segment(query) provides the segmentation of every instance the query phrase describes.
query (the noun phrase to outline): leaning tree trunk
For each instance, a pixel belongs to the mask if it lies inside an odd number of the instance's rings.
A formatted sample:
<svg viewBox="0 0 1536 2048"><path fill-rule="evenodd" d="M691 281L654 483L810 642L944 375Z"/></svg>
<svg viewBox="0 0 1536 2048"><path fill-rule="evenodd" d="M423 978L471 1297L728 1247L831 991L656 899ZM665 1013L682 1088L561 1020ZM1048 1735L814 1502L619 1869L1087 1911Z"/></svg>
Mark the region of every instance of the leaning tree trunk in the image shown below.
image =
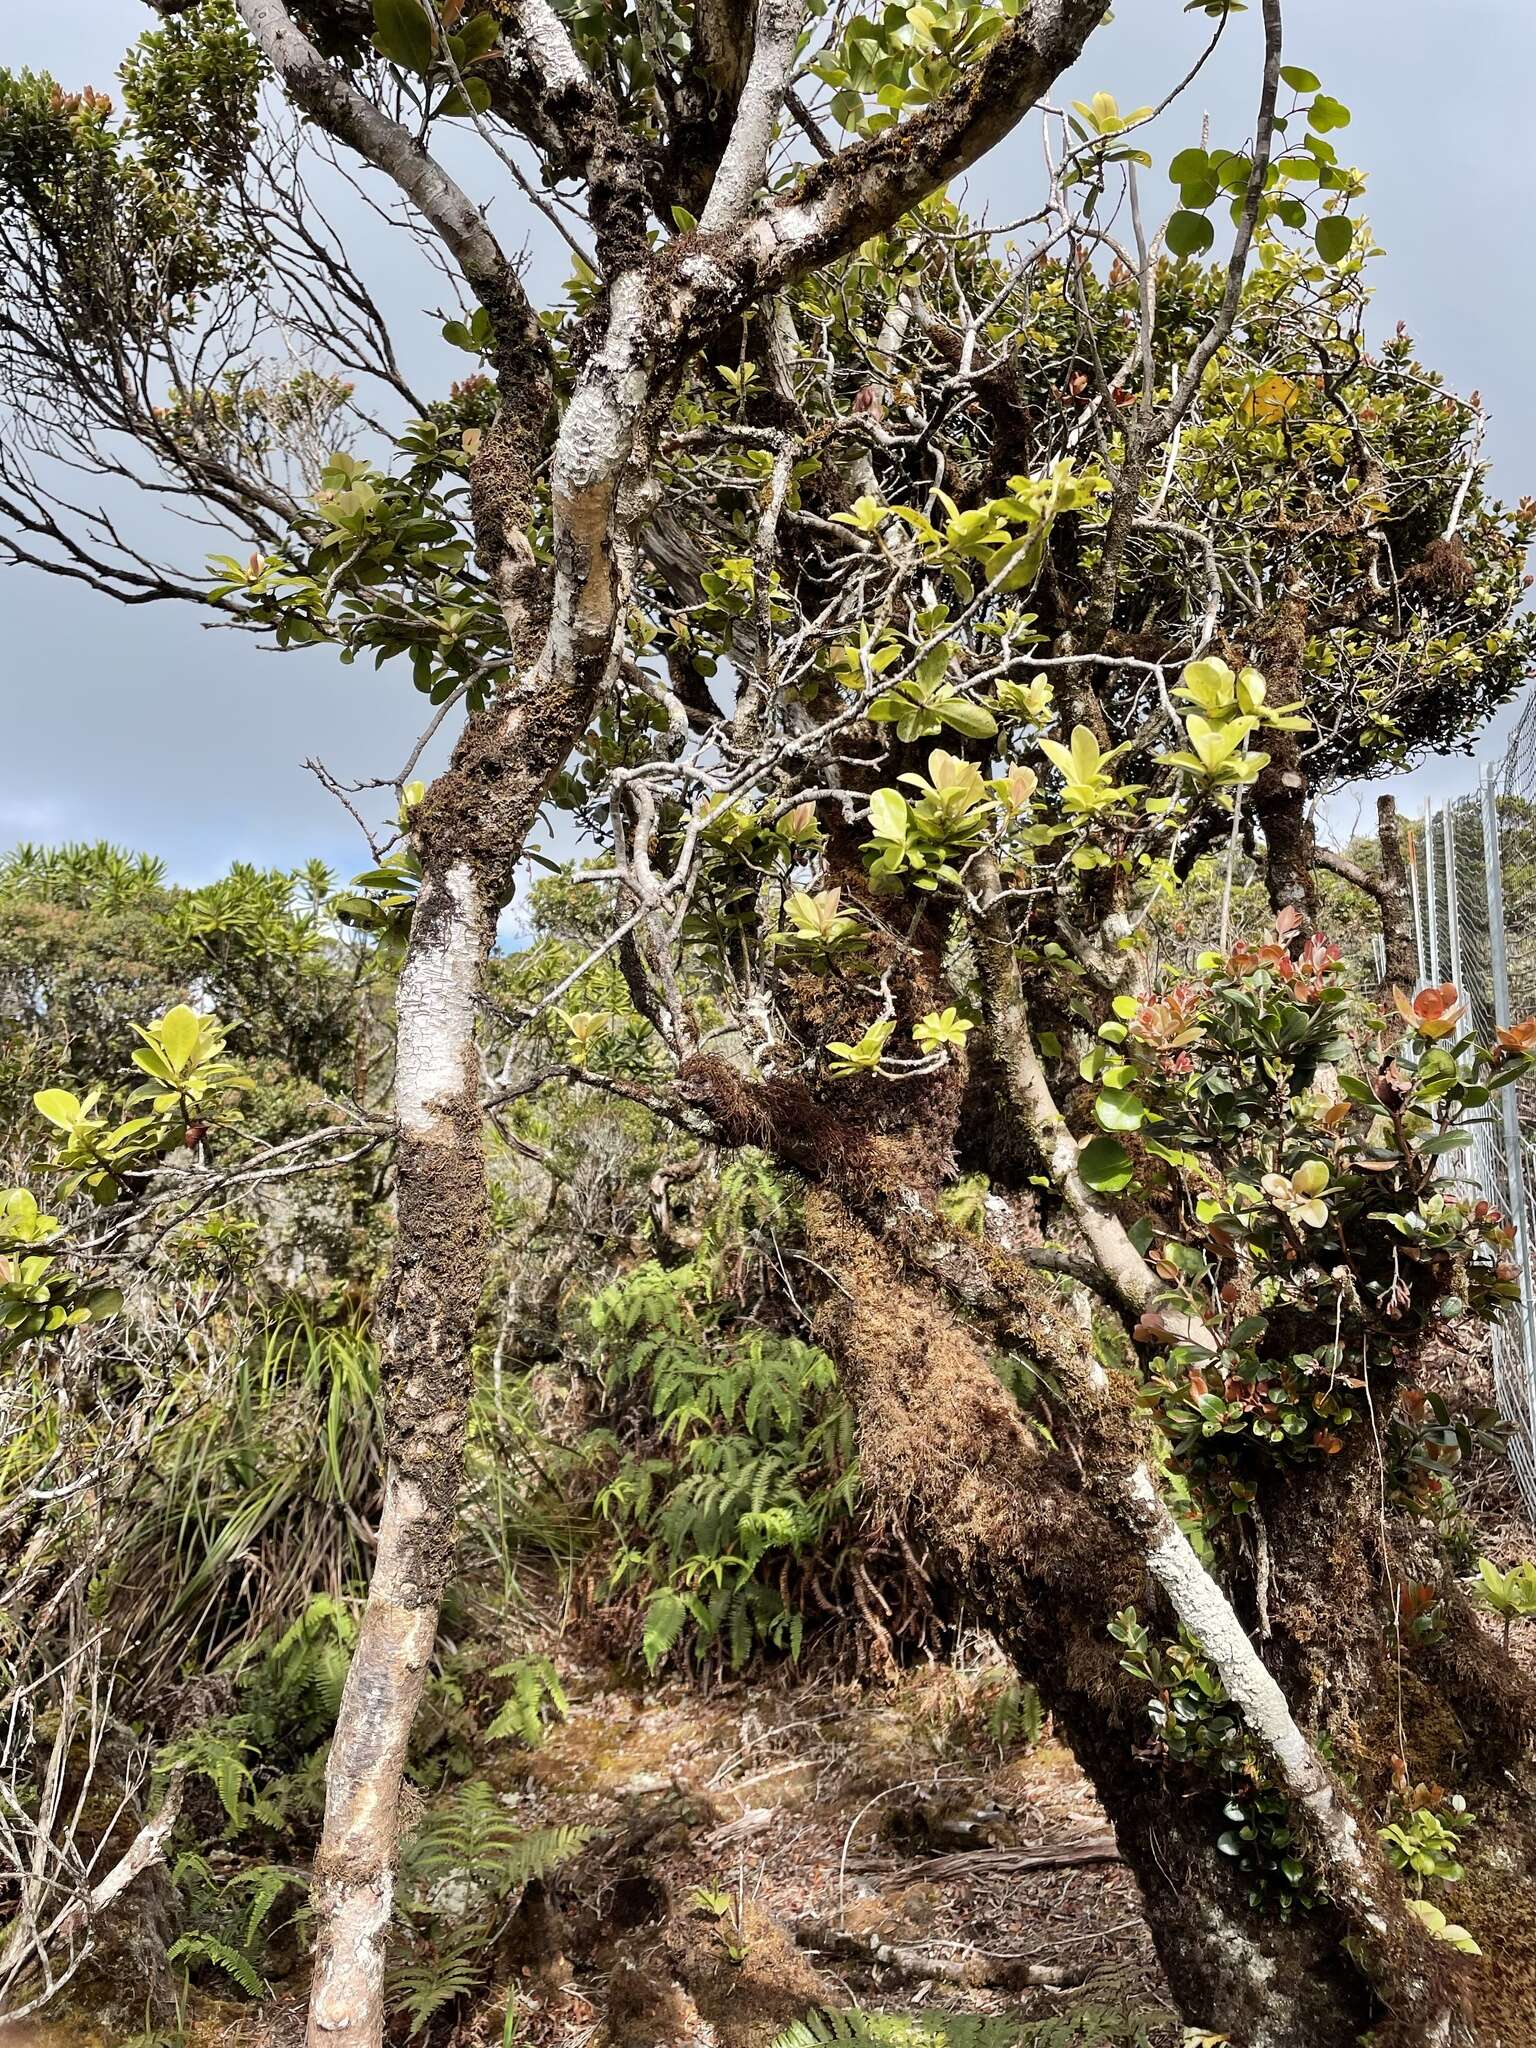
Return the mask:
<svg viewBox="0 0 1536 2048"><path fill-rule="evenodd" d="M616 503L648 377L644 294L638 279L615 284L607 330L570 400L554 454L555 574L544 604L524 531L533 476L527 438L542 416L537 405L493 429L471 475L479 549L500 597L522 682L469 719L447 772L434 783L411 821L423 876L397 996L397 1249L389 1285L383 1373L390 1466L374 1574L328 1766L326 1819L316 1869L317 1952L309 2023L310 2048L376 2048L382 2037L384 1951L392 1894L399 1787L452 1557L476 1319L486 1283L485 1178L475 1023L481 976L527 835L556 773L580 738L612 670L622 582L614 536ZM536 625L548 617L542 647L530 658Z"/></svg>
<svg viewBox="0 0 1536 2048"><path fill-rule="evenodd" d="M1261 1656L1220 1583L1202 1567L1156 1491L1150 1427L1129 1377L1107 1372L1026 1252L963 1239L939 1218L937 1194L953 1172L963 1062L894 1091L873 1076L827 1088L788 1077L757 1083L714 1056L694 1056L680 1071L679 1091L728 1143L761 1145L805 1179L811 1254L833 1278L820 1326L856 1410L864 1471L892 1515L906 1517L927 1540L955 1588L980 1605L1021 1674L1037 1685L1095 1784L1142 1890L1149 1923L1176 1999L1189 2020L1225 2031L1240 2048L1351 2048L1367 2027L1380 2048L1454 2040L1501 2048L1526 2037L1503 2019L1503 1966L1482 1965L1429 1938L1379 1849L1371 1813L1381 1805L1345 1716L1322 1713L1279 1631L1300 1624L1303 1596L1337 1642L1380 1626L1371 1572L1313 1570L1272 1597L1276 1638ZM1320 1903L1287 1921L1253 1907L1245 1880L1218 1847L1233 1780L1159 1750L1146 1684L1123 1669L1110 1623L1129 1606L1160 1642L1190 1631L1240 1725L1246 1774L1278 1802ZM1159 1285L1118 1216L1082 1183L1076 1146L1036 1055L1016 958L995 915L996 867L983 855L972 864L973 935L1002 1095L1081 1233L1098 1286L1134 1317L1155 1308ZM903 1031L938 1001L946 927L935 917L875 954ZM990 1367L981 1338L1041 1363L1064 1392L1051 1443L1034 1433ZM788 977L783 998L792 1031L855 1035L858 996L811 977ZM1380 1743L1379 1703L1393 1694L1389 1654L1358 1655L1348 1690L1360 1728ZM1521 1779L1510 1777L1490 1841L1490 1869L1519 1848L1531 1808ZM1517 1920L1489 1901L1489 1928L1500 1948L1522 1940ZM834 838L829 857L848 894L862 885ZM1322 1764L1319 1739L1331 1741L1339 1772ZM1360 1512L1380 1495L1356 1488ZM1518 1709L1503 1726L1532 1727Z"/></svg>
<svg viewBox="0 0 1536 2048"><path fill-rule="evenodd" d="M807 1200L811 1252L838 1279L819 1320L857 1414L862 1468L884 1503L924 1535L945 1575L978 1603L1019 1673L1037 1686L1095 1787L1142 1892L1144 1910L1173 1994L1186 2020L1227 2033L1237 2048L1353 2048L1367 2029L1378 2048L1456 2041L1505 2048L1536 2040L1536 2011L1528 2000L1531 1808L1522 1746L1531 1723L1512 1672L1499 1672L1492 1718L1502 1732L1505 1790L1488 1816L1489 1844L1466 1881L1488 1939L1481 1962L1426 1940L1361 1824L1367 1875L1357 1892L1333 1883L1315 1910L1284 1921L1252 1907L1233 1863L1217 1849L1229 1783L1160 1755L1147 1714L1148 1687L1124 1672L1108 1624L1128 1605L1161 1636L1177 1630L1115 1484L1115 1466L1134 1454L1142 1432L1129 1388L1085 1383L1081 1330L1046 1293L1015 1311L1034 1357L1064 1381L1069 1405L1051 1445L1029 1428L972 1335L931 1281L913 1273L909 1221L876 1233L837 1196L817 1188ZM1439 1663L1462 1664L1463 1741L1472 1741L1474 1673L1502 1661L1485 1640L1449 1645L1413 1677L1415 1712L1454 1714ZM1353 1574L1334 1588L1308 1578L1308 1607L1329 1609L1342 1636L1371 1630ZM968 1291L952 1245L941 1258L948 1290ZM1371 1740L1386 1690L1378 1670L1364 1677L1372 1697ZM1295 1810L1302 1857L1317 1855L1317 1835ZM997 1263L977 1258L980 1292L994 1288ZM1341 1763L1369 1761L1341 1748Z"/></svg>

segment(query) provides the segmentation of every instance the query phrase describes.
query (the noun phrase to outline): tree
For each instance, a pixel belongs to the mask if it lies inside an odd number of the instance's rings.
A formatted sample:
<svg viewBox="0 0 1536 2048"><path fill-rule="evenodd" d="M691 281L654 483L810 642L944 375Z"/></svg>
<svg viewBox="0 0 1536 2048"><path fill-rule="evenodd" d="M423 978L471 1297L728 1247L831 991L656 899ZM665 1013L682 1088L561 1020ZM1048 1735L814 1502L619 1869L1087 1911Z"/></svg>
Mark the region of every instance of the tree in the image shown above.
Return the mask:
<svg viewBox="0 0 1536 2048"><path fill-rule="evenodd" d="M1168 1977L1189 2015L1253 2044L1509 2037L1519 1936L1531 1824L1527 1682L1485 1641L1436 1549L1415 1363L1457 1313L1495 1314L1513 1286L1504 1224L1434 1182L1456 1118L1525 1070L1526 1049L1461 1043L1450 998L1406 1020L1348 1001L1316 921L1312 795L1464 736L1523 679L1533 630L1516 612L1533 507L1507 513L1484 494L1477 415L1415 362L1406 336L1367 348L1361 179L1335 152L1348 111L1281 53L1281 0L1264 0L1258 106L1246 141L1174 155L1175 210L1151 219L1139 127L1106 93L1045 118L1050 171L1027 251L962 216L943 188L1038 106L1106 11L1098 0L850 12L717 0L677 13L430 0L170 0L127 74L127 114L27 77L5 83L6 389L43 421L0 480L9 552L135 601L188 595L279 641L405 660L442 717L463 710L450 767L424 789L401 770L398 842L381 837L349 913L397 950L394 1263L384 1364L390 1459L374 1577L330 1756L310 2040L377 2042L400 1774L451 1561L473 1337L487 1278L483 1110L540 1084L617 1087L716 1145L759 1148L805 1181L809 1251L828 1281L820 1328L857 1411L864 1471L928 1539L1068 1730L1137 1870ZM609 1074L574 1021L564 1065L488 1091L476 1045L487 961L536 819L551 802L609 849L582 878L611 905L589 959L616 959L650 1038L642 1077ZM376 306L307 197L301 148L326 140L397 188L472 303L444 331L487 367L429 405L410 393ZM255 545L207 586L158 564L48 480L58 459L211 507ZM541 317L443 137L460 121L582 253L567 303ZM1428 1768L1466 1786L1484 1964L1393 1852L1436 1812L1390 1704L1413 1693ZM1147 941L1196 861L1257 859L1277 925L1267 945L1220 943L1174 978ZM1072 1428L1051 1444L1029 1431L988 1360L1021 1351L1060 1378ZM960 1171L991 1178L985 1235L958 1227L945 1198ZM384 453L354 379L417 412ZM291 317L316 359L258 369L259 339ZM301 122L295 139L257 106L263 67ZM1208 269L1215 209L1231 215L1231 253ZM1391 958L1401 903L1382 885Z"/></svg>

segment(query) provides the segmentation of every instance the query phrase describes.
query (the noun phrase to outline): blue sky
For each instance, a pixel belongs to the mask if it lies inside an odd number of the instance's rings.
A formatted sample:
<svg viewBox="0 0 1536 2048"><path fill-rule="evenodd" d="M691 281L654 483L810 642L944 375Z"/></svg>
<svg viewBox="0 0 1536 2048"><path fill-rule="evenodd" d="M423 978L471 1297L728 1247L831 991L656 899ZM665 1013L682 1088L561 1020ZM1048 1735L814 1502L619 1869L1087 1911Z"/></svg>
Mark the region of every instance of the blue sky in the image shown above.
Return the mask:
<svg viewBox="0 0 1536 2048"><path fill-rule="evenodd" d="M0 840L106 837L162 854L180 879L205 880L237 857L286 864L316 854L351 872L365 857L355 828L301 765L312 754L345 777L387 773L399 766L421 721L421 702L402 675L343 668L327 652L277 655L232 632L207 629L192 610L171 605L130 608L30 570L9 570L0 584L6 774L0 792ZM1536 184L1536 128L1529 97L1536 66L1536 7L1519 0L1285 0L1287 58L1312 69L1355 113L1340 150L1370 173L1369 211L1386 256L1377 266L1378 326L1406 320L1424 360L1485 399L1496 487L1508 497L1536 490L1536 410L1530 395L1530 337L1536 308L1527 213ZM149 18L138 0L51 0L47 6L8 7L0 27L0 64L48 69L65 85L109 89L119 56ZM1127 107L1154 101L1181 75L1209 27L1175 0L1121 0L1117 19L1093 41L1063 98L1107 88ZM1198 139L1201 112L1210 112L1213 142L1247 131L1256 81L1257 9L1234 20L1222 52L1151 145L1159 156ZM410 363L427 379L454 374L420 308L440 303L441 286L400 267L388 240L354 200L336 220L373 262ZM1039 138L1030 125L971 178L970 198L1001 218L1034 183ZM1402 793L1409 804L1465 785L1475 771L1459 758L1421 770ZM525 232L517 194L503 190L494 213L513 242ZM552 265L535 246L535 284L553 282ZM505 177L488 164L477 172L477 191ZM1355 806L1346 798L1334 826L1347 832ZM191 540L183 557L194 566L204 543Z"/></svg>

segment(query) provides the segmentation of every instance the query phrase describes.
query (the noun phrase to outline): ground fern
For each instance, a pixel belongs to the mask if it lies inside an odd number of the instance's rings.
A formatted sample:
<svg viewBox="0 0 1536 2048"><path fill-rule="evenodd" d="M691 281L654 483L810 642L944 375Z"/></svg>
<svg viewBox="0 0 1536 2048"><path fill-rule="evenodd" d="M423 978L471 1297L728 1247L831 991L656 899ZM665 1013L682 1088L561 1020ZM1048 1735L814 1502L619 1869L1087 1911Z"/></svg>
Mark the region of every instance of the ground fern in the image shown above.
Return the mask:
<svg viewBox="0 0 1536 2048"><path fill-rule="evenodd" d="M167 1952L168 1961L187 1964L204 1963L217 1969L250 1998L257 1999L265 1994L267 1987L263 1978L250 1959L230 1944L205 1931L191 1931L180 1936Z"/></svg>
<svg viewBox="0 0 1536 2048"><path fill-rule="evenodd" d="M594 1832L584 1825L522 1830L489 1784L472 1778L435 1800L400 1844L400 1887L395 1929L395 1951L385 1987L391 2009L405 2017L412 2035L421 2031L439 2011L486 1988L493 1959L495 1930L504 1920L514 1895L529 1884L546 1878L580 1851Z"/></svg>
<svg viewBox="0 0 1536 2048"><path fill-rule="evenodd" d="M828 2048L828 2044L883 2044L883 2048L1150 2048L1155 2030L1169 2026L1170 2016L1164 2013L1087 2010L1027 2022L1009 2017L929 2013L922 2016L827 2009L810 2014L777 2037L771 2048Z"/></svg>

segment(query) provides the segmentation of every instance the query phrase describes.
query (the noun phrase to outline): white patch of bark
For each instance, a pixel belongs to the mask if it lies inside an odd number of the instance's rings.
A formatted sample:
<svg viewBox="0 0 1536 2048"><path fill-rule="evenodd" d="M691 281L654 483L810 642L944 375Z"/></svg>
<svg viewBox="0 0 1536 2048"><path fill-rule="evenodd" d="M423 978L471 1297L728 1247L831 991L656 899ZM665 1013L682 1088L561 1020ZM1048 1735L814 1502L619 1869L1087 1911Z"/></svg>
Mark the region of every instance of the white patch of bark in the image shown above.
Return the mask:
<svg viewBox="0 0 1536 2048"><path fill-rule="evenodd" d="M409 1136L431 1140L442 1135L446 1107L463 1101L472 1079L474 1017L483 949L483 907L475 877L466 862L451 866L443 882L452 910L428 903L428 916L414 933L397 989L396 1110L401 1130Z"/></svg>
<svg viewBox="0 0 1536 2048"><path fill-rule="evenodd" d="M636 423L650 389L652 354L648 330L649 292L645 276L631 271L611 286L610 314L603 343L583 371L562 422L552 462L551 487L556 526L556 582L546 660L550 673L565 674L612 642L619 610L619 572L613 546L613 525L620 478L632 451Z"/></svg>
<svg viewBox="0 0 1536 2048"><path fill-rule="evenodd" d="M1145 1561L1175 1611L1213 1665L1249 1732L1273 1760L1288 1791L1311 1815L1334 1874L1343 1874L1357 1888L1368 1884L1368 1872L1355 1823L1310 1742L1295 1721L1281 1688L1261 1659L1222 1589L1207 1571L1160 1496L1146 1467L1138 1464L1130 1478L1131 1494L1145 1510L1149 1529ZM1370 1912L1367 1921L1381 1933L1387 1923Z"/></svg>
<svg viewBox="0 0 1536 2048"><path fill-rule="evenodd" d="M400 1787L411 1727L419 1704L436 1635L437 1602L411 1604L415 1591L410 1562L428 1505L419 1487L392 1475L387 1487L375 1568L362 1630L349 1668L326 1774L326 1819L314 1890L318 1930L308 2029L309 2048L372 2048L382 2038L384 1961L392 1902Z"/></svg>
<svg viewBox="0 0 1536 2048"><path fill-rule="evenodd" d="M547 0L518 0L508 15L508 25L540 73L549 93L572 89L587 94L591 88L590 77L573 48L564 25Z"/></svg>

